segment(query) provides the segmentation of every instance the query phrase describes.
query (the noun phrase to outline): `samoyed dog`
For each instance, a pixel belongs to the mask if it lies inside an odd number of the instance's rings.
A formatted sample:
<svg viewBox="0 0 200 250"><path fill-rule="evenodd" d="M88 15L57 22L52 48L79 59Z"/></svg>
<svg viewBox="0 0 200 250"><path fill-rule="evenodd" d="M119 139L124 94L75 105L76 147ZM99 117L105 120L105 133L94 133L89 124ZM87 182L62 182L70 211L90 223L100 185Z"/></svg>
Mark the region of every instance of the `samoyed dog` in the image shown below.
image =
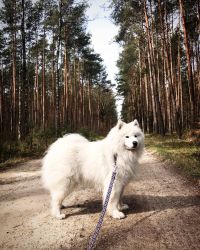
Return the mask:
<svg viewBox="0 0 200 250"><path fill-rule="evenodd" d="M103 194L103 201L105 199L114 166L114 155L117 154L117 173L107 210L108 214L114 218L120 219L126 217L122 211L128 208L128 205L122 203L122 197L125 186L128 184L134 175L135 169L138 163L138 159L142 154L144 146L144 135L140 128L137 120L132 121L134 122L126 123L120 120L115 127L111 129L107 136L102 140L91 142L79 134L70 134L60 138L50 146L43 160L42 173L42 178L45 188L50 191L51 199L51 207L52 215L59 219L63 219L66 215L61 212L62 200L78 187L92 186L102 190Z"/></svg>

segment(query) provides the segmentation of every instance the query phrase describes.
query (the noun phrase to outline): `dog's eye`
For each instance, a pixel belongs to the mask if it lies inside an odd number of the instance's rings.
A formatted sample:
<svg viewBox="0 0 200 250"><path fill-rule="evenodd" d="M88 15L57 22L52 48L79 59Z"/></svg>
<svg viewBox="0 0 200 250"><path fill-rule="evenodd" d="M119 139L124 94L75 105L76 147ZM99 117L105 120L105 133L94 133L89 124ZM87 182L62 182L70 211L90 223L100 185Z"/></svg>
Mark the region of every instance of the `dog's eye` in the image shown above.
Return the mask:
<svg viewBox="0 0 200 250"><path fill-rule="evenodd" d="M134 136L137 137L137 135Z"/></svg>
<svg viewBox="0 0 200 250"><path fill-rule="evenodd" d="M129 136L126 136L126 138L129 138Z"/></svg>

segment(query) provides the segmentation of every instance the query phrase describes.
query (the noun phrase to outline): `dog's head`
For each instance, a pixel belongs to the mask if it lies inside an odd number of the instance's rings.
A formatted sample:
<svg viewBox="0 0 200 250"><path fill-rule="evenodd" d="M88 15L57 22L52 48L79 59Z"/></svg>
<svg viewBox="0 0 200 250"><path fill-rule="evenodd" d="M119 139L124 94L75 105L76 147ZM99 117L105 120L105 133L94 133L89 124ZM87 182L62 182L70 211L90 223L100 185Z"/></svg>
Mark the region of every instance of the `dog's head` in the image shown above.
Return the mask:
<svg viewBox="0 0 200 250"><path fill-rule="evenodd" d="M117 131L120 136L120 140L122 145L126 150L133 151L143 150L144 144L144 135L141 129L137 120L133 120L135 121L128 123L122 122L124 121L119 120L116 126Z"/></svg>

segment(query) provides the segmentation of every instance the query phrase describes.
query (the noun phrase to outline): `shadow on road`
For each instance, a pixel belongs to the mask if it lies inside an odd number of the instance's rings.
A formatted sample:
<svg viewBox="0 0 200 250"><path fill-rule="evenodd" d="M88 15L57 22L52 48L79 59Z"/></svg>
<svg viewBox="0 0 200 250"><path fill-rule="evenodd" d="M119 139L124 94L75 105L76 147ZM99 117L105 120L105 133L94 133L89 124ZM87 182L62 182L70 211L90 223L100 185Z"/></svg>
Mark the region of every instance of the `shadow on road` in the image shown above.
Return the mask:
<svg viewBox="0 0 200 250"><path fill-rule="evenodd" d="M143 212L160 211L168 209L173 209L190 207L195 206L200 206L200 197L199 195L193 196L156 196L134 195L129 195L124 197L124 202L129 205L129 209L126 212L126 214L141 213ZM94 201L88 201L83 204L79 204L74 206L66 206L64 207L65 209L72 208L70 209L76 208L81 209L77 212L73 213L73 209L71 214L69 214L69 216L73 216L94 213L100 213L101 211L102 205L100 200L96 200Z"/></svg>

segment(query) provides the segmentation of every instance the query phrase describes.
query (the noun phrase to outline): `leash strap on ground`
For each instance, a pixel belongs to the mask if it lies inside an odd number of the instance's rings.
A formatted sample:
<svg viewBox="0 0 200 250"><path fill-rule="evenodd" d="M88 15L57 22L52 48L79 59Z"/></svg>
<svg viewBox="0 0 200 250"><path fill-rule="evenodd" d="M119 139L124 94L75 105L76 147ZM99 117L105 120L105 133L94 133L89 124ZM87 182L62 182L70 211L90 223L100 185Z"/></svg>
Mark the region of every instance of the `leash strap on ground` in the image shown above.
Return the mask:
<svg viewBox="0 0 200 250"><path fill-rule="evenodd" d="M114 154L114 167L111 178L108 189L104 204L97 224L93 234L90 239L87 250L92 250L94 249L96 240L103 223L103 221L106 211L110 197L112 190L116 175L117 171L117 154Z"/></svg>

